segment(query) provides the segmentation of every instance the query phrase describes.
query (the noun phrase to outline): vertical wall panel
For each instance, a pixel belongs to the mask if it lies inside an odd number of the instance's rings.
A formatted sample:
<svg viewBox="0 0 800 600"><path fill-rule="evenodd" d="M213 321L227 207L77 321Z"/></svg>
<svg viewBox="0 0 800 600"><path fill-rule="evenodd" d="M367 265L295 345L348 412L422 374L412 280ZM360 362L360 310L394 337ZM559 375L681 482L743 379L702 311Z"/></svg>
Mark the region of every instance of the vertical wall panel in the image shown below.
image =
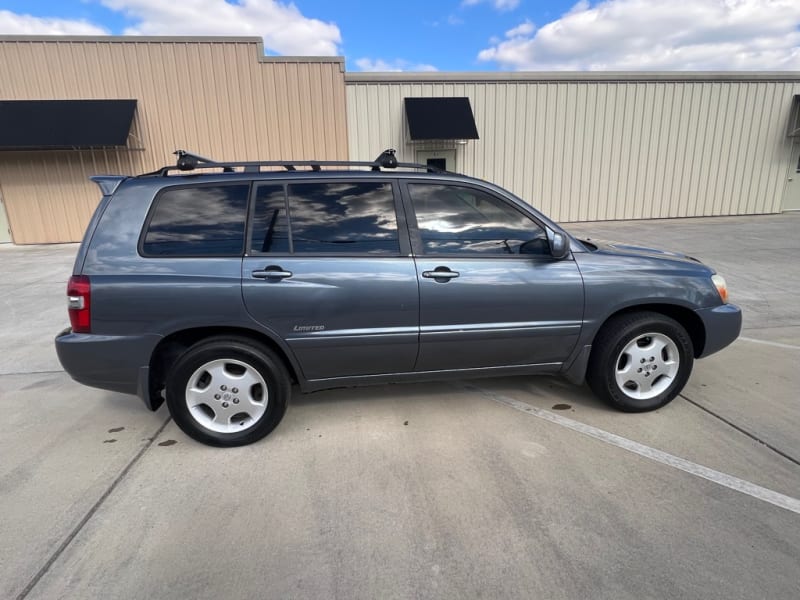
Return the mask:
<svg viewBox="0 0 800 600"><path fill-rule="evenodd" d="M221 160L320 159L344 159L348 157L344 78L342 58L266 58L258 38L163 38L1 37L0 42L0 100L132 98L138 101L127 148L95 150L0 152L0 183L15 243L79 241L98 200L98 192L87 176L104 173L139 174L173 162L172 150L182 148Z"/></svg>
<svg viewBox="0 0 800 600"><path fill-rule="evenodd" d="M620 75L582 78L581 74L521 74L463 74L371 74L346 75L350 158L369 161L387 146L397 148L400 159L413 162L418 145L409 142L402 98L413 96L461 95L470 98L480 138L457 146L457 170L500 184L557 219L567 221L767 213L779 211L789 166L790 145L785 135L793 95L800 94L800 74L782 74L778 77L730 74L704 79L704 74ZM382 98L381 109L359 119L354 117L378 97Z"/></svg>

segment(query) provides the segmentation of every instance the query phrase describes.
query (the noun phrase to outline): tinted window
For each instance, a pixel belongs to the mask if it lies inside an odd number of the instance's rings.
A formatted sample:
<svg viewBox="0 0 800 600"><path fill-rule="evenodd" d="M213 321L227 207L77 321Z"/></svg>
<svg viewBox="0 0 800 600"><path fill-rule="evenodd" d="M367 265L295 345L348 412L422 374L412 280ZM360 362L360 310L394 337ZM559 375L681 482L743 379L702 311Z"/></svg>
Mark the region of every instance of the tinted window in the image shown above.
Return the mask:
<svg viewBox="0 0 800 600"><path fill-rule="evenodd" d="M340 183L305 183L288 185L288 190L292 242L295 253L343 253L396 254L400 252L393 193L391 183L369 182L344 182Z"/></svg>
<svg viewBox="0 0 800 600"><path fill-rule="evenodd" d="M243 250L245 221L249 184L187 187L166 190L158 195L143 243L144 254L163 256L222 256L241 255Z"/></svg>
<svg viewBox="0 0 800 600"><path fill-rule="evenodd" d="M290 249L289 233L286 212L286 200L283 185L261 185L256 188L252 235L250 246L251 251L260 252L289 253Z"/></svg>
<svg viewBox="0 0 800 600"><path fill-rule="evenodd" d="M539 225L505 201L482 191L466 187L434 184L408 184L425 252L429 254L446 253L465 253L486 255L537 254L549 254L549 248L544 230Z"/></svg>

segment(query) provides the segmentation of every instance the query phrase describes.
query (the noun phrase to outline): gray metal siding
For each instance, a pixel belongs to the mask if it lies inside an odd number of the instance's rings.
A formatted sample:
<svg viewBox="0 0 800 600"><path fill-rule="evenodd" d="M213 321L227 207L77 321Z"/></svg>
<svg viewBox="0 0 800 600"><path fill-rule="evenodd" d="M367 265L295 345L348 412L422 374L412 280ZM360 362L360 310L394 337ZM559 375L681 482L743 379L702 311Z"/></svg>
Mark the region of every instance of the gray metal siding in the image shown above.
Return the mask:
<svg viewBox="0 0 800 600"><path fill-rule="evenodd" d="M350 158L367 161L389 146L397 149L400 160L414 161L416 146L407 142L403 97L469 96L481 139L457 146L456 170L500 184L560 221L577 221L771 213L780 211L789 165L791 141L785 136L793 95L800 93L800 74L783 80L733 78L698 80L696 74L676 75L673 79L575 80L467 79L436 81L429 76L346 76Z"/></svg>

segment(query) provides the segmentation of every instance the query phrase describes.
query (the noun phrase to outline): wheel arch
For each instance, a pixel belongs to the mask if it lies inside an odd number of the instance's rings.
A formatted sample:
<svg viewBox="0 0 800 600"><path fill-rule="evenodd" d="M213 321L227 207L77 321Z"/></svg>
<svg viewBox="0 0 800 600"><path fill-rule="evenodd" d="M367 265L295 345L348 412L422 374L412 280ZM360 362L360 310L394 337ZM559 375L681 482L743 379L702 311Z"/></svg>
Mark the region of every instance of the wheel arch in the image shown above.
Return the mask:
<svg viewBox="0 0 800 600"><path fill-rule="evenodd" d="M172 333L164 337L158 344L151 355L149 367L149 390L152 398L159 398L164 387L167 373L172 365L184 351L193 345L207 338L219 336L234 336L251 340L266 347L276 354L283 362L293 382L302 382L300 368L287 348L265 333L242 327L222 326L213 326L183 329Z"/></svg>
<svg viewBox="0 0 800 600"><path fill-rule="evenodd" d="M595 334L595 338L609 321L620 315L638 312L652 312L664 315L678 322L687 332L692 342L694 358L700 358L706 343L706 332L702 319L691 309L677 304L659 303L647 303L627 306L607 316Z"/></svg>

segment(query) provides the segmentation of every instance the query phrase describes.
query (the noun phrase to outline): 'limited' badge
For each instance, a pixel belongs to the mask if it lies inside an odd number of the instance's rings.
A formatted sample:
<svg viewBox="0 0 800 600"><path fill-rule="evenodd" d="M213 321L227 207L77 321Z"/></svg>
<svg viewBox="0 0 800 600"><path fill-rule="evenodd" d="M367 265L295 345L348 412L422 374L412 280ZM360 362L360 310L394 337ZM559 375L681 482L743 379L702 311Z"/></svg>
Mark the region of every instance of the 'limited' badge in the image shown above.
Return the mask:
<svg viewBox="0 0 800 600"><path fill-rule="evenodd" d="M325 330L325 325L296 325L292 328L294 332L308 332L321 331Z"/></svg>

